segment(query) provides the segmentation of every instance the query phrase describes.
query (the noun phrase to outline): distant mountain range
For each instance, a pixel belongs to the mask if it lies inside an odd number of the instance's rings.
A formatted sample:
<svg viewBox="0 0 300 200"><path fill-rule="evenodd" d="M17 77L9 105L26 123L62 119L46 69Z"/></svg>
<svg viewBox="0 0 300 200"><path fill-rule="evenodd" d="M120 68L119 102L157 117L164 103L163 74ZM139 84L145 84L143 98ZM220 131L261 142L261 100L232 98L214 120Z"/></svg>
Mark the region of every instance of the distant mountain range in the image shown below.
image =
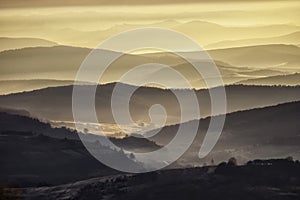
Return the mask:
<svg viewBox="0 0 300 200"><path fill-rule="evenodd" d="M234 47L251 46L258 45L277 44L292 44L290 45L300 44L300 32L298 31L296 32L291 33L284 35L275 37L259 38L255 38L240 40L230 40L213 43L205 46L206 49L211 49L230 48Z"/></svg>
<svg viewBox="0 0 300 200"><path fill-rule="evenodd" d="M4 37L0 37L0 51L18 49L20 49L28 47L46 47L57 46L58 44L58 43L43 39L35 38L14 38Z"/></svg>
<svg viewBox="0 0 300 200"><path fill-rule="evenodd" d="M249 85L267 85L271 86L280 85L286 85L295 86L299 85L300 81L300 74L298 73L294 73L296 74L281 75L265 77L253 79L245 80L238 82L238 84Z"/></svg>
<svg viewBox="0 0 300 200"><path fill-rule="evenodd" d="M293 72L297 72L299 70L300 54L300 47L293 45L271 44L272 45L261 45L255 46L241 47L222 49L212 50L208 51L211 56L216 60L220 60L226 63L228 63L234 66L255 68L268 69L280 69Z"/></svg>
<svg viewBox="0 0 300 200"><path fill-rule="evenodd" d="M75 82L74 81L68 80L61 80L41 79L36 79L34 80L0 80L0 84L1 86L0 90L0 94L8 94L35 90L50 87L55 87L60 86L71 85Z"/></svg>
<svg viewBox="0 0 300 200"><path fill-rule="evenodd" d="M54 80L54 82L49 82L48 87L59 83L53 83L56 81L74 80L78 69L85 58L92 49L63 46L57 46L55 47L41 47L27 48L0 52L0 66L3 66L0 75L0 80L9 87L14 87L8 80L18 80L22 81L35 79L35 81L28 83L24 82L25 87L20 87L20 91L12 90L20 93L21 89L28 90L32 90L45 86L46 82L42 80ZM223 80L226 85L245 80L271 76L274 75L284 75L299 72L300 54L300 47L291 45L263 45L214 50L208 51L216 63L220 71ZM168 65L177 70L188 79L194 88L206 88L203 78L215 80L215 74L208 77L202 77L193 70L192 66L183 59L172 53L154 53L134 55L128 54L122 55L122 53L104 50L97 50L101 62L101 56L106 58L123 55L112 64L100 81L104 83L118 81L123 74L138 65L149 63L158 63ZM161 70L154 73L150 73L146 71L139 76L139 80L146 80L151 78L159 82L162 80L168 80L173 88L184 87L171 75L169 70ZM197 57L195 52L185 52L183 56L193 59L202 66L206 66L207 61ZM9 93L9 90L2 89L2 94ZM134 79L128 84L135 84Z"/></svg>
<svg viewBox="0 0 300 200"><path fill-rule="evenodd" d="M184 34L196 40L201 45L208 45L213 43L231 40L243 40L251 38L260 38L264 37L269 38L276 37L280 35L286 35L300 30L299 26L290 24L276 24L256 26L238 26L234 27L230 26L224 26L210 22L198 20L193 20L185 22L181 22L176 20L163 20L165 21L154 22L150 22L146 24L134 23L127 23L117 24L111 27L99 30L92 30L76 29L68 27L56 28L48 28L47 32L39 32L31 33L31 35L37 38L47 38L65 45L88 47L94 47L104 40L118 33L132 29L150 27L154 27L167 28ZM22 37L24 35L28 34L28 30L22 31L11 33L11 35ZM213 14L222 17L219 12L213 12ZM75 13L70 13L71 16L78 17L73 15ZM234 11L238 13L243 11ZM241 15L246 14L242 12ZM97 15L100 17L103 15ZM36 27L36 24L32 25Z"/></svg>

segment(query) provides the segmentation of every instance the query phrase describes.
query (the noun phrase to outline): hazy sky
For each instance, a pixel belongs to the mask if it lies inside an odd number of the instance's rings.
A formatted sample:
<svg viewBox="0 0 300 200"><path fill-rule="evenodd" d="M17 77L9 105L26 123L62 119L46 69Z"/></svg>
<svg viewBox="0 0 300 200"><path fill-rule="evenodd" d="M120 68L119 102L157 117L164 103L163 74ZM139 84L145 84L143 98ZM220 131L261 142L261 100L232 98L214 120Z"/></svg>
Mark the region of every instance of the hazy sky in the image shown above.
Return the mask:
<svg viewBox="0 0 300 200"><path fill-rule="evenodd" d="M220 3L229 2L251 2L256 1L263 2L259 0L83 0L63 0L65 1L59 0L1 0L0 3L1 8L5 7L9 8L8 7L12 8L17 7L42 7L47 6L67 6L84 5L88 6L93 5L139 5L162 4L172 4L185 3L183 4L190 3L203 3L222 2ZM279 1L281 0L262 0L265 2Z"/></svg>

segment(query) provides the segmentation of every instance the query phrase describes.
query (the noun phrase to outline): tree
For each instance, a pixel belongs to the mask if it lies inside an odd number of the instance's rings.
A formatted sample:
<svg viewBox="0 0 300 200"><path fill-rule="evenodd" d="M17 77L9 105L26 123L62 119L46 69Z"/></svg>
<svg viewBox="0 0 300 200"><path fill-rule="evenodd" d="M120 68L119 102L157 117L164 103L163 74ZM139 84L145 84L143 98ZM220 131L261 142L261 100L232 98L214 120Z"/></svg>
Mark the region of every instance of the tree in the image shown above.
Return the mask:
<svg viewBox="0 0 300 200"><path fill-rule="evenodd" d="M88 134L89 132L88 128L84 128L83 131L85 134Z"/></svg>
<svg viewBox="0 0 300 200"><path fill-rule="evenodd" d="M131 154L130 152L129 157L131 160L135 160L135 156L132 152Z"/></svg>
<svg viewBox="0 0 300 200"><path fill-rule="evenodd" d="M292 156L290 156L285 159L288 161L293 162L294 160Z"/></svg>
<svg viewBox="0 0 300 200"><path fill-rule="evenodd" d="M211 160L211 165L214 166L215 164L213 157Z"/></svg>
<svg viewBox="0 0 300 200"><path fill-rule="evenodd" d="M236 166L237 164L237 159L235 157L231 157L228 161L228 165L232 166Z"/></svg>

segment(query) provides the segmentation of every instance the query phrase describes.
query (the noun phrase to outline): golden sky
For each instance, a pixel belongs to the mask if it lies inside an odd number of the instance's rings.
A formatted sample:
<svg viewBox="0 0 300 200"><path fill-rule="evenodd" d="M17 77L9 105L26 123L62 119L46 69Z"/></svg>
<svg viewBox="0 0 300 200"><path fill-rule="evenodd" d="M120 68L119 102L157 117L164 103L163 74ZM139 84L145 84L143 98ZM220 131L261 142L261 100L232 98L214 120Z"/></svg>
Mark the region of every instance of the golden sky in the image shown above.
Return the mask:
<svg viewBox="0 0 300 200"><path fill-rule="evenodd" d="M243 2L247 2L247 3L256 1L261 2L260 0L250 0L252 1L246 0L83 0L63 0L65 1L57 0L2 0L0 1L0 5L3 9L3 7L9 8L20 7L48 7L53 6L51 7L66 6L89 6L94 5L92 6L99 5L97 6L106 5L148 5L177 4L181 4L192 3L190 4L199 3L209 3L216 2L220 3ZM272 2L279 1L281 0L262 0L265 2Z"/></svg>
<svg viewBox="0 0 300 200"><path fill-rule="evenodd" d="M64 45L68 45L88 47L93 47L103 40L117 33L134 28L149 27L156 27L169 28L183 33L193 38L205 46L206 45L224 40L272 37L283 35L297 31L300 24L300 1L245 1L241 0L231 1L218 0L212 1L205 1L205 3L196 3L192 0L187 4L176 4L176 3L165 5L170 0L158 1L127 1L134 5L114 5L121 1L95 1L91 0L87 1L36 1L32 0L26 1L15 1L17 0L5 1L1 1L0 24L0 36L7 37L29 37L46 39L57 42ZM154 5L137 5L136 2L152 2ZM76 6L81 2L85 2L85 7ZM233 30L233 27L242 27L243 30ZM253 27L261 27L268 26L268 28L263 28L253 29ZM251 30L245 30L248 26ZM97 6L88 6L96 4L97 2ZM108 5L108 2L113 5Z"/></svg>

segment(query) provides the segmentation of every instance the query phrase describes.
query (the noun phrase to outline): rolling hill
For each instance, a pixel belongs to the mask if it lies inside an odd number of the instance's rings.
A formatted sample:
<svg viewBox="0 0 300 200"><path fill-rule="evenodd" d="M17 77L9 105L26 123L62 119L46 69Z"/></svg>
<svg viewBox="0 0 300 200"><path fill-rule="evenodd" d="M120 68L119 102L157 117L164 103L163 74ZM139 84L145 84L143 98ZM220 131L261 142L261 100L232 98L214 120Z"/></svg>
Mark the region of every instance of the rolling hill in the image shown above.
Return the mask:
<svg viewBox="0 0 300 200"><path fill-rule="evenodd" d="M77 133L65 128L54 128L47 124L33 118L0 112L0 148L1 160L0 171L1 169L0 179L1 185L14 185L18 186L27 185L45 185L60 184L98 176L106 176L119 173L96 160L86 149L80 140ZM102 156L119 158L119 162L124 162L130 167L138 170L143 168L142 164L132 160L123 152L112 149L97 142L98 136L87 135L85 138L90 138L89 145L98 149ZM129 143L120 139L118 143L129 148L133 148L134 143ZM140 144L148 144L147 147L150 150L156 143L144 141ZM144 148L139 145L141 151ZM134 146L137 150L138 147Z"/></svg>
<svg viewBox="0 0 300 200"><path fill-rule="evenodd" d="M175 30L185 34L200 42L201 45L207 45L212 43L221 42L225 40L243 40L251 38L271 37L275 37L280 35L284 35L299 31L299 28L300 27L286 24L278 24L263 26L252 26L238 27L222 26L218 24L203 21L193 20L173 27L171 28ZM227 45L225 48L229 48ZM254 45L259 45L257 44L251 44Z"/></svg>
<svg viewBox="0 0 300 200"><path fill-rule="evenodd" d="M219 69L225 84L230 84L249 79L260 78L261 76L282 75L298 72L299 58L300 52L299 47L290 45L264 45L262 46L255 46L213 50L208 52L214 59ZM0 80L4 81L9 80L50 79L55 80L74 80L79 67L91 49L74 47L60 46L54 47L41 47L29 48L0 52L0 63L1 69ZM136 55L126 54L120 57L119 59L112 63L100 81L100 83L119 81L121 76L134 67L142 64L151 63L158 63L168 65L177 70L189 79L189 80L194 87L199 89L205 87L203 77L193 71L190 64L183 59L171 53L151 53L149 54L142 54ZM169 71L165 70L153 74L146 70L139 76L139 80L147 80L149 77L159 82L163 80L167 80L174 85L175 89L183 86L176 84L177 82ZM106 58L121 55L121 53L103 50L97 50L101 62L101 57ZM24 85L30 85L30 88L23 88L27 90L32 90L44 86L46 82L40 81L36 81L36 86L33 82L29 83L24 82ZM197 58L193 52L185 52L184 56L189 57L200 63L201 66L206 66L207 61ZM129 84L134 84L134 78ZM54 85L49 82L48 87ZM9 82L1 82L7 85ZM13 88L13 84L7 86ZM207 77L211 79L216 77Z"/></svg>
<svg viewBox="0 0 300 200"><path fill-rule="evenodd" d="M238 82L238 84L249 85L284 85L295 86L300 85L300 74L298 73L294 73L296 74L282 75L272 76L259 78L253 79L245 80Z"/></svg>
<svg viewBox="0 0 300 200"><path fill-rule="evenodd" d="M17 93L26 91L30 91L44 88L51 87L63 86L67 85L71 85L75 82L74 81L64 80L54 80L48 79L50 80L44 79L38 79L40 80L34 79L36 80L0 80L0 86L1 84L0 93L1 95L6 94Z"/></svg>
<svg viewBox="0 0 300 200"><path fill-rule="evenodd" d="M236 112L227 114L225 124L220 138L211 153L205 158L200 160L198 154L210 120L210 118L201 119L200 124L196 138L191 146L187 151L176 163L185 166L188 165L200 165L204 163L209 163L213 158L216 163L227 160L231 157L236 157L240 163L243 163L253 159L261 158L262 159L292 156L298 159L300 158L299 149L300 142L299 138L300 128L298 124L300 117L299 108L300 110L300 102L298 101L268 107ZM163 145L167 144L175 135L179 125L165 126L158 134L152 137L148 138L158 144ZM196 123L196 121L190 121L189 123ZM147 134L151 135L151 131Z"/></svg>
<svg viewBox="0 0 300 200"><path fill-rule="evenodd" d="M261 45L276 44L288 44L292 45L299 44L300 42L300 32L298 31L289 34L275 37L259 38L255 38L240 40L233 40L223 41L215 43L210 44L205 46L205 49L212 49L229 48L247 46Z"/></svg>
<svg viewBox="0 0 300 200"><path fill-rule="evenodd" d="M222 49L212 50L208 51L213 59L222 61L230 64L234 66L245 67L257 68L274 69L282 69L287 71L292 70L292 72L296 72L299 70L300 52L300 48L297 46L291 45L275 44L270 45L250 46L245 47L241 47Z"/></svg>
<svg viewBox="0 0 300 200"><path fill-rule="evenodd" d="M207 199L237 200L242 198L249 200L253 199L264 200L273 200L275 196L281 199L297 200L299 196L299 176L300 166L299 161L293 161L286 159L270 159L266 160L255 160L250 162L245 165L235 166L228 163L223 163L217 166L210 166L198 168L193 168L165 170L161 170L156 172L140 174L116 175L105 177L94 178L67 184L45 187L9 188L4 188L0 196L7 198L17 198L37 200L41 199L50 200L77 199L96 199L119 200L137 200L141 199L150 200L154 199L161 200L169 199L180 200L187 198L191 200L196 200L200 197Z"/></svg>
<svg viewBox="0 0 300 200"><path fill-rule="evenodd" d="M72 96L73 86L62 86L43 89L39 90L8 95L0 96L0 106L8 108L19 109L24 109L28 111L34 116L41 119L53 121L73 121L72 108ZM259 86L254 86L232 85L225 88L227 95L227 113L243 110L274 105L282 103L300 100L300 96L299 87L281 87ZM138 89L133 86L123 84L124 90L133 87L132 89L137 89L131 98L130 103L130 112L132 117L135 122L149 124L150 120L148 113L150 107L155 104L161 104L165 108L168 115L166 124L174 124L180 122L180 108L177 99L171 90L147 87L141 87ZM100 85L97 88L95 103L99 122L105 124L115 124L111 110L111 96L115 83L110 84ZM201 111L201 117L205 117L210 116L210 98L208 90L195 90ZM194 113L194 105L188 105L188 112ZM90 86L80 86L80 90L83 92L88 90ZM190 90L178 90L184 95L188 94ZM86 110L82 110L82 114L86 113ZM123 94L117 94L121 98ZM193 114L189 120L193 120Z"/></svg>
<svg viewBox="0 0 300 200"><path fill-rule="evenodd" d="M54 127L50 124L31 117L27 111L23 110L8 109L0 108L0 120L1 118L0 127L0 132L18 132L33 133L36 135L42 135L53 138L58 139L80 140L81 139L91 142L102 141L102 136L98 135L94 135L89 133L82 133L69 129L65 127L57 128ZM127 137L117 138L113 137L109 139L119 147L129 151L138 152L144 152L148 150L152 150L160 148L155 143L141 137L140 138L129 136L125 136ZM78 136L82 136L81 138Z"/></svg>
<svg viewBox="0 0 300 200"><path fill-rule="evenodd" d="M64 183L70 181L74 181L90 177L108 175L116 172L102 165L91 157L77 137L76 133L64 128L53 128L49 125L28 117L4 113L0 113L0 122L1 164L0 168L2 172L0 179L2 183L6 183L24 185L43 185ZM192 145L184 155L174 164L168 168L173 168L202 165L205 163L210 163L212 159L217 163L227 160L231 157L236 157L241 164L253 159L280 158L290 156L300 159L299 148L299 126L298 126L300 102L293 102L269 107L236 112L227 115L225 125L221 137L212 152L205 158L201 160L197 157L203 138L209 122L210 118L201 119L198 133L195 140ZM147 139L132 138L118 139L111 139L114 143L126 149L141 152L148 152L160 147L155 144L164 145L172 139L178 128L178 124L165 127L156 135ZM104 155L119 156L126 160L126 156L108 148L102 145ZM97 136L91 136L91 142L96 140ZM195 121L190 121L189 123L195 123ZM131 160L129 163L133 164ZM89 166L88 168L82 166Z"/></svg>
<svg viewBox="0 0 300 200"><path fill-rule="evenodd" d="M57 46L58 44L58 43L43 39L35 38L14 38L4 37L0 37L0 51L18 49L20 49L28 47L46 47Z"/></svg>

